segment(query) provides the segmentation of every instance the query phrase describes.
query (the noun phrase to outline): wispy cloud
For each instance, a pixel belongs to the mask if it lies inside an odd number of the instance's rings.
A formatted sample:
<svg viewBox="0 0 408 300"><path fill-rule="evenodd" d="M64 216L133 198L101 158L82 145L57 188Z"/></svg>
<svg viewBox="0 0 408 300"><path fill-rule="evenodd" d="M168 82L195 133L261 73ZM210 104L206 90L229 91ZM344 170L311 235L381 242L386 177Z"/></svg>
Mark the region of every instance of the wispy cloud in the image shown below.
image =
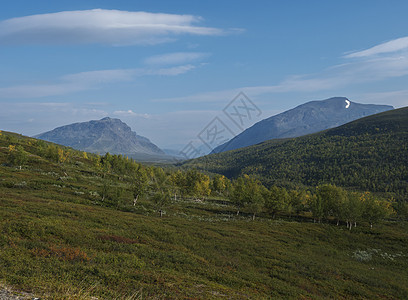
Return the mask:
<svg viewBox="0 0 408 300"><path fill-rule="evenodd" d="M408 106L408 90L394 90L396 91L375 92L367 93L363 93L359 95L358 95L361 100L367 103L380 103L378 104L390 103L392 100L392 105L395 107L399 107Z"/></svg>
<svg viewBox="0 0 408 300"><path fill-rule="evenodd" d="M112 69L110 70L105 70L89 71L72 74L65 75L61 77L62 80L68 82L72 83L76 83L80 82L86 84L100 84L125 81L130 81L137 75L143 75L147 71L142 69Z"/></svg>
<svg viewBox="0 0 408 300"><path fill-rule="evenodd" d="M204 20L200 16L171 14L97 9L92 10L72 11L33 15L9 19L0 22L0 44L93 44L126 45L144 44L149 45L171 41L181 35L203 35L210 36L226 34L228 30L209 27L196 26Z"/></svg>
<svg viewBox="0 0 408 300"><path fill-rule="evenodd" d="M175 76L186 73L187 72L196 68L196 66L194 65L188 64L190 65L186 65L169 68L162 68L157 70L154 74L155 75L171 76Z"/></svg>
<svg viewBox="0 0 408 300"><path fill-rule="evenodd" d="M208 57L209 55L208 53L190 52L178 52L174 53L170 53L159 55L149 57L144 60L145 63L149 65L173 65L190 63L196 61L202 60L204 58Z"/></svg>
<svg viewBox="0 0 408 300"><path fill-rule="evenodd" d="M83 104L78 104L63 102L2 102L2 108L0 111L1 129L22 133L26 135L33 135L50 130L56 127L75 122L86 121L90 119L99 119L108 115L108 112L95 105Z"/></svg>
<svg viewBox="0 0 408 300"><path fill-rule="evenodd" d="M143 114L134 112L133 110L116 110L118 111L114 111L113 114L114 116L123 117L138 117L146 119L152 118L150 117L152 116L146 113Z"/></svg>
<svg viewBox="0 0 408 300"><path fill-rule="evenodd" d="M375 46L365 50L350 53L345 56L347 58L356 58L367 57L382 54L395 52L403 50L408 50L408 37L404 37L396 39L395 39Z"/></svg>
<svg viewBox="0 0 408 300"><path fill-rule="evenodd" d="M288 77L275 85L253 86L243 86L233 89L202 93L179 97L156 99L151 100L155 102L213 102L223 101L230 99L239 92L243 91L251 97L254 97L265 94L297 92L307 93L334 90L340 88L348 88L360 84L375 82L408 75L408 44L404 47L404 43L408 41L404 38L396 40L398 45L382 47L383 43L377 46L369 49L364 53L355 53L355 56L348 55L342 58L344 63L333 66L314 74L294 75ZM382 55L373 55L376 53L382 53Z"/></svg>
<svg viewBox="0 0 408 300"><path fill-rule="evenodd" d="M114 110L112 106L102 108L98 105L94 105L78 103L60 102L13 102L3 102L0 112L0 129L14 132L23 133L26 135L34 135L51 130L57 127L72 123L100 119L107 116L119 118L130 126L132 130L143 136L147 137L154 142L160 142L158 146L165 146L173 144L179 144L183 146L190 139L197 138L197 135L219 111L205 110L188 110L169 112L158 114L156 113L152 114L136 110L132 107L121 110Z"/></svg>
<svg viewBox="0 0 408 300"><path fill-rule="evenodd" d="M8 87L0 87L0 99L36 98L69 94L86 90L102 88L107 84L132 81L137 77L144 76L176 76L187 72L197 67L193 65L182 65L168 68L147 68L125 69L103 70L83 72L72 74L64 75L54 82L46 84L24 85L20 85Z"/></svg>
<svg viewBox="0 0 408 300"><path fill-rule="evenodd" d="M20 85L0 88L0 99L38 98L52 96L62 95L70 93L74 93L88 89L90 86L83 85L83 83L59 82L55 83L34 85Z"/></svg>

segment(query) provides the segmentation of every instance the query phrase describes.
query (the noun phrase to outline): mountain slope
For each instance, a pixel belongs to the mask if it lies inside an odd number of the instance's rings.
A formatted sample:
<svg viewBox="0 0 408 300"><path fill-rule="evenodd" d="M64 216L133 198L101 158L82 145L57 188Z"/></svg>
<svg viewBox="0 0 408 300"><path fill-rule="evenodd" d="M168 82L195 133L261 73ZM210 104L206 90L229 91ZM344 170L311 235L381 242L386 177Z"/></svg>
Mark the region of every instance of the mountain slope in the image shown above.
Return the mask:
<svg viewBox="0 0 408 300"><path fill-rule="evenodd" d="M104 153L109 152L113 154L155 154L164 155L164 152L148 139L133 132L129 126L120 120L107 117L100 120L95 120L87 122L77 123L59 127L51 131L40 134L34 137L88 152L98 153Z"/></svg>
<svg viewBox="0 0 408 300"><path fill-rule="evenodd" d="M96 164L103 158L92 154L87 157L80 152L7 132L0 133L0 291L4 283L18 290L27 291L42 299L355 299L408 299L408 258L406 252L408 241L408 222L386 221L369 230L367 224L360 224L351 231L335 225L314 223L308 216L273 219L265 214L252 221L242 213L236 217L236 208L227 198L212 197L199 201L186 195L168 204L164 217L159 217L157 204L152 199L157 188L156 181L166 171L154 166L135 166L133 161L120 158L126 164L112 164L112 168L105 172ZM142 169L152 176L150 192L133 206L135 179ZM10 145L22 149L27 158L21 169L15 165L10 166ZM68 159L61 161L47 151L59 149L69 154Z"/></svg>
<svg viewBox="0 0 408 300"><path fill-rule="evenodd" d="M336 127L360 118L385 111L393 109L393 106L383 105L361 104L353 102L343 97L336 97L320 101L311 101L279 114L260 121L244 131L226 143L214 149L212 153L217 153L257 144L272 139L296 137L321 131L330 128Z"/></svg>
<svg viewBox="0 0 408 300"><path fill-rule="evenodd" d="M234 177L244 174L251 174L260 178L267 185L296 186L300 185L315 186L322 183L333 183L337 185L378 192L394 192L397 197L406 199L408 192L408 107L363 118L344 125L315 134L289 139L268 141L260 144L223 153L215 154L189 161L184 165L223 174L229 177Z"/></svg>

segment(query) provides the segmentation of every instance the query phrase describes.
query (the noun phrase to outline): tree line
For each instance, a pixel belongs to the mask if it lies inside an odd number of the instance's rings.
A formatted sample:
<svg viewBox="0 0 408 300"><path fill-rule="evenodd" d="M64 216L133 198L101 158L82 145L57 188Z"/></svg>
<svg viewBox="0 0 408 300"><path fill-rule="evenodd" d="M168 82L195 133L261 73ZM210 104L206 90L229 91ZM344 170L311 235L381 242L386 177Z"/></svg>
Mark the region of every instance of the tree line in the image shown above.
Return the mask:
<svg viewBox="0 0 408 300"><path fill-rule="evenodd" d="M230 198L237 208L237 215L241 209L245 209L252 214L252 218L255 219L256 214L264 212L273 218L278 214L283 214L289 216L311 214L315 222L321 223L323 220L328 221L334 221L338 225L343 221L349 230L357 226L357 222L363 221L369 223L371 228L375 224L395 213L392 204L394 202L381 199L369 192L360 193L347 191L340 187L328 184L318 186L313 190L287 190L286 188L274 186L268 189L255 179L247 175L244 175L233 182L231 196Z"/></svg>
<svg viewBox="0 0 408 300"><path fill-rule="evenodd" d="M298 187L290 188L274 185L267 188L258 179L244 174L233 180L219 174L206 174L195 169L162 168L157 166L148 166L141 164L126 156L106 154L102 156L74 150L32 139L28 143L26 149L31 150L41 157L62 165L80 160L88 161L92 168L103 180L103 184L99 188L98 193L104 205L113 206L118 205L119 199L124 198L125 189L133 196L128 200L133 206L137 205L140 199L146 199L153 203L158 213L163 214L164 209L174 201L183 198L190 198L203 200L211 196L229 201L236 209L237 216L241 213L250 214L253 220L259 214L273 218L279 215L290 217L299 216L311 216L316 223L325 222L345 223L350 230L360 222L369 223L371 227L380 221L396 213L402 217L407 217L408 208L406 203L396 202L391 199L385 200L369 192L353 192L332 184L323 184L313 188ZM8 160L10 164L20 166L26 163L30 154L20 145L14 145L10 144L8 148ZM113 184L113 174L118 180L127 183L126 188Z"/></svg>
<svg viewBox="0 0 408 300"><path fill-rule="evenodd" d="M223 175L217 174L208 175L195 169L165 169L155 166L147 167L132 160L118 155L112 155L108 153L100 158L101 170L108 170L103 166L109 163L109 170L118 174L132 174L133 205L136 205L138 200L144 197L151 200L161 215L166 206L180 198L190 198L203 200L211 196L226 200L235 206L237 216L242 212L249 213L254 220L259 213L274 218L279 214L290 217L297 216L311 216L318 223L325 222L345 223L349 231L360 222L365 222L372 226L384 219L397 213L403 216L407 206L399 207L397 202L392 199L383 199L370 192L360 192L350 191L332 184L323 184L311 189L288 189L284 187L272 186L268 189L259 180L247 175L240 176L233 181Z"/></svg>
<svg viewBox="0 0 408 300"><path fill-rule="evenodd" d="M321 133L285 140L274 140L224 153L215 154L185 162L183 166L196 168L225 175L230 178L236 178L245 174L249 174L257 178L268 187L276 185L292 189L298 186L316 186L324 183L331 184L357 190L365 190L377 193L390 193L396 200L406 201L408 193L408 136L405 131L392 132L379 130L378 133L367 134L363 132L355 136L342 135L336 132Z"/></svg>

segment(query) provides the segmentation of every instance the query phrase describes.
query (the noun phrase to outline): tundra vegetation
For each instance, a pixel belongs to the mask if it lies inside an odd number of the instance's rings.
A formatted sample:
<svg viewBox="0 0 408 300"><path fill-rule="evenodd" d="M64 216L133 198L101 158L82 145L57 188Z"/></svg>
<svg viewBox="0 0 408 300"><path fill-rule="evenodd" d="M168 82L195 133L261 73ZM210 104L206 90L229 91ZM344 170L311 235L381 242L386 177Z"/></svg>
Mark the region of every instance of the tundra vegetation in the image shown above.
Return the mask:
<svg viewBox="0 0 408 300"><path fill-rule="evenodd" d="M123 156L106 154L101 156L6 132L0 134L0 281L19 289L35 293L45 299L85 299L96 297L103 299L190 298L208 299L225 297L230 298L408 298L408 266L407 247L408 241L407 202L395 201L392 194L340 187L328 182L313 186L263 185L259 178L243 174L233 179L217 174L202 172L192 168L178 168L174 166L144 165Z"/></svg>

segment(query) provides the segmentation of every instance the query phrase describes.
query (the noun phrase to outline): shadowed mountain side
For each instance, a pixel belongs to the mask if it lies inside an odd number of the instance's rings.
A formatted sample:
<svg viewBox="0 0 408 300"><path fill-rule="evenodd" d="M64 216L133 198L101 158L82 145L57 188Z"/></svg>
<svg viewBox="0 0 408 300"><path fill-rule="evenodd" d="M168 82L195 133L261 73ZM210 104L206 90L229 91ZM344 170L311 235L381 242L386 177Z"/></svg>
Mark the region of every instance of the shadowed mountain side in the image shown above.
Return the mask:
<svg viewBox="0 0 408 300"><path fill-rule="evenodd" d="M114 119L107 117L100 120L95 120L87 122L77 123L59 127L51 131L40 134L34 137L41 139L88 152L98 153L125 154L129 155L134 154L165 155L164 152L147 138L139 135L132 131L130 127L119 119Z"/></svg>
<svg viewBox="0 0 408 300"><path fill-rule="evenodd" d="M185 162L184 166L223 174L228 177L235 178L244 174L252 175L260 179L266 186L275 185L294 188L300 186L316 186L323 183L328 183L350 188L378 192L393 192L396 198L405 199L408 188L408 133L408 107L385 112L360 119L341 126L317 133L295 138L270 140L256 145L207 156Z"/></svg>
<svg viewBox="0 0 408 300"><path fill-rule="evenodd" d="M393 106L384 105L362 104L353 102L343 97L335 97L325 100L308 102L297 107L279 114L260 121L244 131L229 141L215 148L212 153L218 153L231 150L253 145L272 139L276 139L297 137L336 127L360 118L393 109Z"/></svg>

